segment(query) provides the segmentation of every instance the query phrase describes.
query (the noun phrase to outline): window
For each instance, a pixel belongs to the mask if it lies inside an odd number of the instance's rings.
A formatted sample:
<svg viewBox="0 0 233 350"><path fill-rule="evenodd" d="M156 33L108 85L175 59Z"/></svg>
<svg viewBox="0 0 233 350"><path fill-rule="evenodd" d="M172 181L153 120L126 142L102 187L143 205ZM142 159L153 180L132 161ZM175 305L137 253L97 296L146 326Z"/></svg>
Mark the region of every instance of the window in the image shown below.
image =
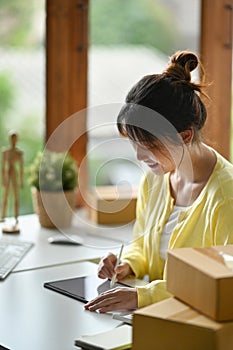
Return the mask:
<svg viewBox="0 0 233 350"><path fill-rule="evenodd" d="M28 213L32 211L32 206L29 186L27 184L27 173L26 169L36 154L42 147L44 139L44 118L45 100L44 95L45 73L44 35L45 27L44 22L45 16L44 5L44 1L32 0L28 2L27 0L0 0L0 19L1 23L0 34L0 108L1 115L0 122L0 147L9 147L8 132L13 129L19 134L19 140L17 145L24 153L24 166L25 172L24 189L20 190L20 214ZM8 215L12 214L12 201L9 197L8 206Z"/></svg>
<svg viewBox="0 0 233 350"><path fill-rule="evenodd" d="M91 185L114 185L125 181L131 185L138 185L142 170L128 141L119 136L115 124L117 114L130 88L144 75L162 72L168 62L169 56L177 50L188 49L199 52L200 24L200 9L201 1L193 0L165 0L161 1L141 0L90 0L89 20L90 26L90 46L88 60L89 69L88 74L88 114L87 127L89 135L88 153L89 165L89 181Z"/></svg>

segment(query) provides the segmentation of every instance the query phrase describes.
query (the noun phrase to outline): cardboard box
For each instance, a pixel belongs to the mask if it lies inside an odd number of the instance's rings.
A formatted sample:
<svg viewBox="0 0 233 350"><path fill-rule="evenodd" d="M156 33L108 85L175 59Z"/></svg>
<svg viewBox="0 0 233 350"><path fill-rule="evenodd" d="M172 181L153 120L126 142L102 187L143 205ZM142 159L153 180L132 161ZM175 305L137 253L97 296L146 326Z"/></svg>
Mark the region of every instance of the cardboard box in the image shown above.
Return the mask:
<svg viewBox="0 0 233 350"><path fill-rule="evenodd" d="M192 309L190 307L174 298L170 298L141 309L135 312L133 318L133 345L132 350L154 349L159 350L233 350L233 322L218 323L212 320Z"/></svg>
<svg viewBox="0 0 233 350"><path fill-rule="evenodd" d="M233 245L217 246L206 248L181 248L169 250L168 254L167 269L167 290L176 297L208 316L218 321L222 321L233 320L233 272L232 268L233 260Z"/></svg>
<svg viewBox="0 0 233 350"><path fill-rule="evenodd" d="M124 186L100 186L94 188L89 192L88 199L88 209L90 217L93 221L99 224L105 224L126 223L134 221L136 217L137 188L133 188L129 189Z"/></svg>

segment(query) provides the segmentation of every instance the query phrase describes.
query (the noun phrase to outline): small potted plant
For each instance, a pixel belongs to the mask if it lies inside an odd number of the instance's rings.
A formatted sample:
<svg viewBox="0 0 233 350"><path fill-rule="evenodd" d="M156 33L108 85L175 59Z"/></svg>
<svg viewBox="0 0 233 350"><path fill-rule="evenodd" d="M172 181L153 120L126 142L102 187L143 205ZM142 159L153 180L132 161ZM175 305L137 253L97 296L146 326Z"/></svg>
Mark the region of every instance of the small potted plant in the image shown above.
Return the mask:
<svg viewBox="0 0 233 350"><path fill-rule="evenodd" d="M59 153L46 150L46 151L38 153L34 161L29 168L29 183L31 186L32 197L34 210L38 215L41 226L50 228L54 227L61 228L70 226L72 219L73 210L75 209L76 199L76 191L78 183L78 170L75 160L67 153Z"/></svg>

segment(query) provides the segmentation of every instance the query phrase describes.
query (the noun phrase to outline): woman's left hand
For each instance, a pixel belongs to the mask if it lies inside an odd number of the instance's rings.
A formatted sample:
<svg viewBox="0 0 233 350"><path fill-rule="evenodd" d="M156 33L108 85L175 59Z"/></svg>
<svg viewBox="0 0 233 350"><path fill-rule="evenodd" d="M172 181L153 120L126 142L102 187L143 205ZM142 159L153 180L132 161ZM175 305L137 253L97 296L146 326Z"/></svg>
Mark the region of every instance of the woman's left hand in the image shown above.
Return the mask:
<svg viewBox="0 0 233 350"><path fill-rule="evenodd" d="M85 310L95 311L97 310L101 313L112 311L135 310L138 306L137 296L137 292L136 288L120 287L112 289L100 294L100 295L91 301L84 305Z"/></svg>

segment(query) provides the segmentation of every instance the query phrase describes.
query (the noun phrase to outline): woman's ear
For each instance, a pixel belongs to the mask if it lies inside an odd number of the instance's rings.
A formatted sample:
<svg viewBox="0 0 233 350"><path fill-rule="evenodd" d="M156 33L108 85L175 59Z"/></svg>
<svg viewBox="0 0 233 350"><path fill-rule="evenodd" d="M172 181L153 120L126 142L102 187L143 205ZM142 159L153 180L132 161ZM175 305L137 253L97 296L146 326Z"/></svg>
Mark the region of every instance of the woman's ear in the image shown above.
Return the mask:
<svg viewBox="0 0 233 350"><path fill-rule="evenodd" d="M194 133L193 129L187 129L187 130L180 132L180 135L183 140L183 142L187 145L191 143L193 139L194 135Z"/></svg>

